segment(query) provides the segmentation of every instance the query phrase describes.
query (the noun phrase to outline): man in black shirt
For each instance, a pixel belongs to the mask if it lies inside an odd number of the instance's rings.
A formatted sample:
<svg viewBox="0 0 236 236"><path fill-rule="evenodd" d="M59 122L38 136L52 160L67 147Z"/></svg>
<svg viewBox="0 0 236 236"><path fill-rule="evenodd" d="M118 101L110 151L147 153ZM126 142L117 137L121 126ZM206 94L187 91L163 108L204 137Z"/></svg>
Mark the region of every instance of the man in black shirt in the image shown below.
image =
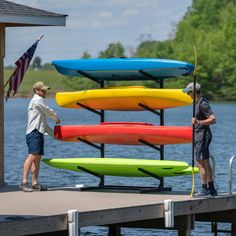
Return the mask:
<svg viewBox="0 0 236 236"><path fill-rule="evenodd" d="M194 126L194 132L195 138L194 142L195 146L195 157L198 164L202 185L202 189L197 193L193 196L208 196L206 195L217 196L217 191L214 186L212 171L212 168L210 164L209 157L210 159L209 150L209 146L211 142L212 138L211 130L209 125L215 124L216 120L215 116L210 106L208 101L201 95L200 91L201 87L200 84L196 83L195 88L196 88L195 97L195 117L191 119ZM183 91L193 98L193 89L194 85L193 83L189 83Z"/></svg>

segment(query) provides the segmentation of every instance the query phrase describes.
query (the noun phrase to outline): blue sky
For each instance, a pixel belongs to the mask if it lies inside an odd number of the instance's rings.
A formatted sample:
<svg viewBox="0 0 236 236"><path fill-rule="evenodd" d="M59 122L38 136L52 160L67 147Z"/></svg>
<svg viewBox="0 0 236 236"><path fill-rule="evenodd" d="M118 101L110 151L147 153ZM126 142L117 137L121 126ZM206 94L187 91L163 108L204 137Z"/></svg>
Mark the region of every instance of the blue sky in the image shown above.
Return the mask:
<svg viewBox="0 0 236 236"><path fill-rule="evenodd" d="M50 62L55 59L71 59L80 58L84 51L88 51L93 57L97 57L99 52L106 49L109 43L120 41L125 48L128 56L133 52L141 41L149 39L154 40L164 40L174 36L175 26L185 13L193 0L69 0L65 1L59 0L10 0L14 2L54 12L68 15L67 20L66 27L35 27L7 28L6 35L6 50L5 65L13 64L41 34L46 35L39 44L35 55L42 57L42 63Z"/></svg>

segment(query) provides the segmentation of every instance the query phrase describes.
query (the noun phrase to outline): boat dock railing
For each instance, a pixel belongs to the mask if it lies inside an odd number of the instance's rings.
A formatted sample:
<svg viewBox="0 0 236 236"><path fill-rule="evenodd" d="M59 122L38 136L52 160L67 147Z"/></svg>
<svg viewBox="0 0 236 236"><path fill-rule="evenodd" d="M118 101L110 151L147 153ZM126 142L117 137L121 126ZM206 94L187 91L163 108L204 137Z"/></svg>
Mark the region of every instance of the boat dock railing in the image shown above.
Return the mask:
<svg viewBox="0 0 236 236"><path fill-rule="evenodd" d="M229 188L229 195L232 195L232 177L233 167L232 169L233 162L236 157L236 155L235 155L231 157L229 163L229 177L228 175L229 182L228 180L229 186L228 185Z"/></svg>

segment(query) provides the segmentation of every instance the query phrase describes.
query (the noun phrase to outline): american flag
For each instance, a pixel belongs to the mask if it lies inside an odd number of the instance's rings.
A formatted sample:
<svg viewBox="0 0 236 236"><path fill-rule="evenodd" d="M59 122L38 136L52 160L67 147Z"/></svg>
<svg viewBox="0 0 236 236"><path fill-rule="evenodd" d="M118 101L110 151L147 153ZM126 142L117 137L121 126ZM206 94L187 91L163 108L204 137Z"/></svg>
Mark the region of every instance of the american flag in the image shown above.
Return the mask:
<svg viewBox="0 0 236 236"><path fill-rule="evenodd" d="M13 93L13 97L17 92L19 87L30 64L32 58L37 47L38 43L40 39L39 39L15 62L16 68L10 77L8 81L9 81L9 87L6 96L6 101L10 96L11 92L14 91Z"/></svg>

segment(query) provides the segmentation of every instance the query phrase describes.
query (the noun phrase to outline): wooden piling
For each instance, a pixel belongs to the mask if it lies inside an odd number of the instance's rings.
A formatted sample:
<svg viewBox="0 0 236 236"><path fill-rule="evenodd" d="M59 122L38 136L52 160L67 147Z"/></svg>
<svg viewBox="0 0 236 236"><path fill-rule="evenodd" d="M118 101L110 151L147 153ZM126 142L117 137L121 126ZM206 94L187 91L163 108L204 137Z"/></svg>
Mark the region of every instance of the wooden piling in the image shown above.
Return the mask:
<svg viewBox="0 0 236 236"><path fill-rule="evenodd" d="M4 183L4 66L5 48L5 26L4 24L0 24L0 185L1 187Z"/></svg>

